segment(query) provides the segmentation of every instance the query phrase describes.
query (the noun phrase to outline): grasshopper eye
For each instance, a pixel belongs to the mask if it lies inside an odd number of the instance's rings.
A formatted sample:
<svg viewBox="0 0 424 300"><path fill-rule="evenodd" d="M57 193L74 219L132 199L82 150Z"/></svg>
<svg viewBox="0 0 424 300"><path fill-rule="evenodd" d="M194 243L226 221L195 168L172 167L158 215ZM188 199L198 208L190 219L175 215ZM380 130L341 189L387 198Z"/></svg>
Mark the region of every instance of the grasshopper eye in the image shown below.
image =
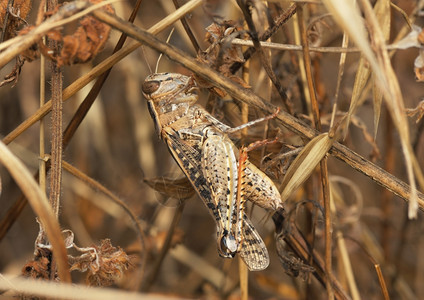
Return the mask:
<svg viewBox="0 0 424 300"><path fill-rule="evenodd" d="M142 91L147 95L149 95L153 93L158 90L160 86L160 82L155 80L151 81L145 81L142 85Z"/></svg>

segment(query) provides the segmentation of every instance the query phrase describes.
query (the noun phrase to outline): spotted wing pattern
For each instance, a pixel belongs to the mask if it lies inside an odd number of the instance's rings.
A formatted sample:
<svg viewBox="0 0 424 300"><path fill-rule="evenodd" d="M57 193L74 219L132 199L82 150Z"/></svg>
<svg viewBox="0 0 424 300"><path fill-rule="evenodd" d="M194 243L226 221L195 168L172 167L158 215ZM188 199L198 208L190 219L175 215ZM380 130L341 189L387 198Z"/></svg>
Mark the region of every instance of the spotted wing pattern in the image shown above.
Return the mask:
<svg viewBox="0 0 424 300"><path fill-rule="evenodd" d="M211 190L213 198L219 210L221 220L220 224L222 228L218 228L218 248L221 256L228 257L234 257L239 247L241 240L240 223L241 221L238 214L239 208L237 201L237 194L238 170L237 159L234 152L234 146L230 140L224 135L215 134L211 131L209 131L202 145L202 158L201 163L204 176Z"/></svg>
<svg viewBox="0 0 424 300"><path fill-rule="evenodd" d="M221 220L217 205L213 200L211 191L203 174L202 167L199 163L202 157L200 152L195 143L192 147L186 140L181 140L177 133L171 130L167 130L167 134L164 136L169 149L173 157L187 177L206 206L208 207L211 214L217 223Z"/></svg>
<svg viewBox="0 0 424 300"><path fill-rule="evenodd" d="M244 214L243 218L242 233L242 245L240 248L240 256L251 271L257 271L262 270L267 268L269 264L269 255L266 247L262 239L251 222L248 217Z"/></svg>

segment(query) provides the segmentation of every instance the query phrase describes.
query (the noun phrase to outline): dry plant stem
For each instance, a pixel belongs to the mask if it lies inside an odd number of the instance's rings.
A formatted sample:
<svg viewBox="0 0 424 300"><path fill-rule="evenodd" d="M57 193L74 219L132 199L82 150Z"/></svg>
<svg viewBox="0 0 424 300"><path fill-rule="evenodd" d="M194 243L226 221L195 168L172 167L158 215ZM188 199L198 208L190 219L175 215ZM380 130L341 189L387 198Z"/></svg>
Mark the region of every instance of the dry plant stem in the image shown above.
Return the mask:
<svg viewBox="0 0 424 300"><path fill-rule="evenodd" d="M325 215L325 266L327 279L332 277L332 237L331 218L330 201L329 190L328 169L327 160L324 156L320 163L323 198ZM303 11L303 7L299 7L297 14L299 18L299 24L303 49L303 58L305 66L306 75L311 102L312 114L315 128L321 131L321 127L319 107L315 92L312 75L311 61L308 42L307 38L307 34L304 23ZM327 299L334 299L334 292L331 284L331 280L326 280L326 286L328 295Z"/></svg>
<svg viewBox="0 0 424 300"><path fill-rule="evenodd" d="M239 273L240 283L240 299L243 300L248 300L248 279L249 271L246 264L243 261L239 255L238 258Z"/></svg>
<svg viewBox="0 0 424 300"><path fill-rule="evenodd" d="M382 225L381 230L381 243L383 250L385 262L393 262L393 258L391 256L391 251L392 241L394 233L392 224L393 212L393 196L386 190L382 190L381 204L383 215ZM384 164L385 169L389 172L393 172L395 168L395 154L396 150L394 146L393 136L393 132L394 128L391 118L386 117L385 120L384 143L385 143ZM390 113L385 109L386 115ZM396 259L397 255L395 258L395 262L399 260ZM403 235L402 230L401 233Z"/></svg>
<svg viewBox="0 0 424 300"><path fill-rule="evenodd" d="M327 285L326 281L330 280L333 288L336 299L350 299L343 289L338 281L332 273L328 278L324 269L324 263L318 253L310 247L307 243L305 239L294 224L291 225L289 231L291 233L284 236L284 240L288 245L296 254L299 257L304 261L308 261L311 256L312 258L312 265L315 269L315 272L313 274L323 285Z"/></svg>
<svg viewBox="0 0 424 300"><path fill-rule="evenodd" d="M162 247L160 251L159 258L156 260L152 270L148 277L143 281L143 286L141 290L146 292L150 290L151 287L156 280L158 275L164 259L170 248L173 235L180 221L185 205L187 199L181 199L181 203L176 209L165 240Z"/></svg>
<svg viewBox="0 0 424 300"><path fill-rule="evenodd" d="M66 88L63 91L63 101L67 100L75 94L82 88L94 79L110 68L136 49L142 45L139 43L134 43L123 48L100 63L93 68L86 74L76 80ZM184 15L203 3L202 0L192 0L184 5L179 9L156 24L149 29L149 33L156 34L172 24ZM12 141L24 131L38 121L48 113L50 112L52 103L49 101L44 105L31 116L27 119L6 136L3 139L3 143L8 144ZM2 54L0 54L1 59Z"/></svg>
<svg viewBox="0 0 424 300"><path fill-rule="evenodd" d="M58 275L62 282L71 282L67 257L67 253L61 232L59 224L51 208L45 195L40 189L36 182L22 162L17 159L10 151L5 144L0 142L0 161L8 170L28 200L37 216L38 216L46 232L50 242L53 247L53 253L58 269Z"/></svg>
<svg viewBox="0 0 424 300"><path fill-rule="evenodd" d="M15 201L11 207L8 210L3 218L0 223L0 242L1 242L9 230L15 222L21 213L24 208L26 207L27 201L27 200L24 194L21 194L17 201ZM39 178L36 176L35 181Z"/></svg>
<svg viewBox="0 0 424 300"><path fill-rule="evenodd" d="M248 300L248 280L249 272L246 264L242 260L240 256L238 256L239 276L240 284L239 282L240 288L240 296L241 300ZM242 124L246 124L248 121L249 106L245 103L241 103L241 118ZM250 78L249 73L250 61L248 61L243 65L242 72L242 77L244 81L248 83ZM247 132L247 128L243 128L241 132L241 138L240 142L242 145L246 142Z"/></svg>
<svg viewBox="0 0 424 300"><path fill-rule="evenodd" d="M249 90L238 85L222 75L196 61L172 45L166 44L153 36L146 31L136 27L115 16L110 15L101 11L97 11L92 14L100 20L126 33L135 39L145 43L150 47L165 54L171 59L204 78L216 86L225 90L232 97L255 107L263 111L268 114L273 114L276 110L275 106L267 102ZM388 189L406 201L409 201L410 193L410 187L405 183L376 165L372 163L342 144L335 142L329 152L336 157L370 178L377 183ZM283 111L280 111L276 118L289 130L305 138L310 139L318 135L317 131L311 128L303 122ZM419 203L419 208L424 212L424 194L418 191Z"/></svg>
<svg viewBox="0 0 424 300"><path fill-rule="evenodd" d="M342 262L340 266L341 268L340 272L342 272L346 275L347 281L351 295L353 300L360 300L361 298L355 281L354 274L352 268L351 262L349 258L349 256L346 245L345 240L341 231L342 230L336 230L336 234L335 232L337 246L339 250L340 256Z"/></svg>
<svg viewBox="0 0 424 300"><path fill-rule="evenodd" d="M51 83L52 105L52 111L51 122L52 126L51 135L51 147L52 157L51 161L50 184L49 202L55 215L56 219L59 219L59 213L62 179L62 139L63 117L62 94L62 84L63 86L62 70L57 66L57 62L50 62L51 72ZM50 280L54 280L57 266L55 257L51 258L50 276ZM40 236L43 243L49 244L49 242L43 227L40 225ZM56 8L58 4L56 0L47 1L47 9L52 11ZM55 41L48 41L50 47L58 52L59 44Z"/></svg>
<svg viewBox="0 0 424 300"><path fill-rule="evenodd" d="M291 114L293 114L292 108L288 102L288 97L285 90L277 78L271 67L270 60L266 57L265 53L261 47L261 46L255 25L252 19L250 12L249 1L245 0L237 0L238 4L242 11L249 29L249 33L252 39L256 51L259 55L262 64L268 76L277 90L280 96L287 111Z"/></svg>
<svg viewBox="0 0 424 300"><path fill-rule="evenodd" d="M184 15L180 20L194 48L196 53L197 53L202 50L200 48L200 47L191 29ZM180 7L177 0L173 0L174 5L176 9L179 9Z"/></svg>
<svg viewBox="0 0 424 300"><path fill-rule="evenodd" d="M343 76L347 54L346 52L341 52L339 64L337 80L336 89L334 99L335 97L335 104L337 105L339 97L340 87ZM348 48L349 40L348 36L345 32L343 35L342 46L343 50Z"/></svg>
<svg viewBox="0 0 424 300"><path fill-rule="evenodd" d="M57 219L59 214L60 196L61 188L62 168L61 164L62 160L62 125L63 117L62 94L62 87L63 83L62 72L55 62L50 62L51 74L52 113L51 121L52 125L51 136L51 148L52 156L51 161L50 184L50 189L49 200ZM49 0L47 3L47 10L54 11L58 4L56 0ZM57 42L50 40L48 40L49 46L57 52L59 46Z"/></svg>
<svg viewBox="0 0 424 300"><path fill-rule="evenodd" d="M57 218L58 218L59 212L61 190L62 168L62 134L63 122L62 89L63 79L61 69L57 67L56 63L52 61L52 77L51 81L52 85L52 119L51 142L51 152L52 154L50 176L50 188L49 201Z"/></svg>
<svg viewBox="0 0 424 300"><path fill-rule="evenodd" d="M381 289L385 300L389 300L390 298L384 278L379 264L376 264L374 265L377 273Z"/></svg>
<svg viewBox="0 0 424 300"><path fill-rule="evenodd" d="M8 275L0 275L0 289L3 290L15 291L16 296L28 295L32 299L38 299L33 296L38 296L42 299L61 299L88 300L94 299L111 300L121 299L130 300L169 300L170 296L163 296L130 292L104 287L99 288L93 287L87 287L86 285L68 284L60 284L50 281L34 280Z"/></svg>
<svg viewBox="0 0 424 300"><path fill-rule="evenodd" d="M350 240L356 244L364 253L372 263L375 267L378 278L380 285L384 298L385 299L391 299L388 295L387 286L383 275L381 270L380 265L377 261L378 260L383 260L383 257L379 254L377 254L378 258L377 259L365 248L368 248L361 243L354 239L350 238ZM402 279L397 278L400 280Z"/></svg>
<svg viewBox="0 0 424 300"><path fill-rule="evenodd" d="M268 39L284 24L296 13L297 4L293 4L273 21L275 25L264 32L259 38L260 41L264 41ZM244 52L243 56L245 61L249 60L250 57L255 53L256 49L257 48L250 48ZM233 74L237 72L237 71L242 65L242 63L234 63L231 67L230 69Z"/></svg>
<svg viewBox="0 0 424 300"><path fill-rule="evenodd" d="M241 102L241 120L242 124L246 124L248 121L249 108L247 103L246 103ZM244 81L244 82L249 83L250 81L250 77L249 73L250 69L250 61L248 61L243 65L242 72L242 77ZM247 128L245 128L241 130L241 135L240 144L242 145L246 143L247 132Z"/></svg>
<svg viewBox="0 0 424 300"><path fill-rule="evenodd" d="M361 51L358 47L309 47L309 51L313 52L328 53L357 53ZM283 51L287 50L292 51L303 51L303 47L301 45L285 44L275 43L271 42L261 41L260 43L262 48L266 48L276 50ZM251 40L244 40L236 38L230 42L234 45L238 45L251 47L255 46ZM387 50L396 50L400 47L394 44L388 45L386 47ZM251 49L253 48L248 48Z"/></svg>
<svg viewBox="0 0 424 300"><path fill-rule="evenodd" d="M46 190L46 163L43 159L45 155L45 124L44 119L40 119L39 136L39 158L40 156L39 163L39 184L41 189L45 194ZM46 84L45 77L45 65L46 61L44 56L41 56L40 61L40 107L44 106L45 100L45 90Z"/></svg>

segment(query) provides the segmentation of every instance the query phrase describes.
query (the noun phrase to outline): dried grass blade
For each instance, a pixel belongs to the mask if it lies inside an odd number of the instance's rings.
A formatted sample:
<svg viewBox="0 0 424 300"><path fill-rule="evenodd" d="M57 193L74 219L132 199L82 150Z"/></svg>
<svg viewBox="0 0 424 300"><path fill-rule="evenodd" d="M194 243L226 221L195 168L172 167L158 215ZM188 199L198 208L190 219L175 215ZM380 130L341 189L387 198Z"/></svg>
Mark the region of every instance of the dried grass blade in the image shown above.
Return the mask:
<svg viewBox="0 0 424 300"><path fill-rule="evenodd" d="M374 130L373 134L374 140L375 140L377 136L378 128L381 112L381 108L383 95L382 91L378 88L376 83L374 80L373 85L373 112L374 116L373 120Z"/></svg>
<svg viewBox="0 0 424 300"><path fill-rule="evenodd" d="M24 194L26 196L34 211L40 220L54 249L54 253L58 267L59 278L64 282L71 282L67 257L67 255L59 224L49 204L45 194L43 194L33 177L24 165L8 148L4 143L0 142L0 161L8 170Z"/></svg>
<svg viewBox="0 0 424 300"><path fill-rule="evenodd" d="M361 50L368 61L373 71L380 89L382 90L384 97L386 103L400 136L405 161L406 169L411 188L411 194L409 198L409 207L408 214L409 218L414 218L417 216L418 202L417 192L413 167L412 163L414 156L410 141L409 128L404 111L403 99L398 82L390 62L390 58L387 52L382 31L370 4L367 0L360 1L364 11L373 44L373 48L371 48L371 44L367 37L359 10L350 2L346 1L324 0L323 2L339 24L347 32ZM375 52L371 51L375 48Z"/></svg>
<svg viewBox="0 0 424 300"><path fill-rule="evenodd" d="M350 260L345 240L341 231L337 229L336 237L337 235L337 246L340 253L341 259L341 261L343 265L343 269L345 270L345 274L349 288L350 291L352 296L352 299L357 300L361 299L355 279L353 270L352 269L351 258Z"/></svg>
<svg viewBox="0 0 424 300"><path fill-rule="evenodd" d="M346 121L344 129L343 136L345 139L348 132L350 121L359 103L359 100L367 82L369 78L370 74L370 67L366 60L361 56L358 68L356 74L352 94L350 105L347 115Z"/></svg>
<svg viewBox="0 0 424 300"><path fill-rule="evenodd" d="M391 1L387 0L379 0L376 4L374 10L379 24L382 30L383 35L386 42L390 39L391 14L390 10L391 6ZM383 95L382 91L378 88L377 84L374 79L373 86L373 96L374 118L374 139L376 138L381 111L381 107Z"/></svg>
<svg viewBox="0 0 424 300"><path fill-rule="evenodd" d="M75 300L80 299L92 299L113 300L118 299L135 300L139 299L148 300L169 300L170 296L155 295L143 293L137 293L125 291L120 291L116 289L102 287L100 288L88 287L84 285L80 285L59 284L51 281L35 280L26 279L9 275L0 275L0 289L13 291L21 296L22 294L31 296L31 300L35 296L39 296L44 298L57 299L67 299L71 298Z"/></svg>
<svg viewBox="0 0 424 300"><path fill-rule="evenodd" d="M371 73L371 67L368 63L364 56L362 55L360 60L358 69L356 75L352 95L351 102L346 121L346 124L343 136L345 137L348 131L348 127L352 115L356 110L356 109L359 104L359 100ZM386 0L379 0L376 5L374 10L378 18L379 25L384 29L384 37L386 41L389 37L390 29L390 2ZM378 87L374 84L373 102L374 104L374 137L376 136L379 120L381 110L382 94Z"/></svg>
<svg viewBox="0 0 424 300"><path fill-rule="evenodd" d="M334 143L334 139L330 137L328 133L323 133L312 139L304 148L289 167L281 185L283 189L281 196L282 201L287 200L293 192L295 192L299 186L303 184L312 173L317 165L327 153L333 144Z"/></svg>

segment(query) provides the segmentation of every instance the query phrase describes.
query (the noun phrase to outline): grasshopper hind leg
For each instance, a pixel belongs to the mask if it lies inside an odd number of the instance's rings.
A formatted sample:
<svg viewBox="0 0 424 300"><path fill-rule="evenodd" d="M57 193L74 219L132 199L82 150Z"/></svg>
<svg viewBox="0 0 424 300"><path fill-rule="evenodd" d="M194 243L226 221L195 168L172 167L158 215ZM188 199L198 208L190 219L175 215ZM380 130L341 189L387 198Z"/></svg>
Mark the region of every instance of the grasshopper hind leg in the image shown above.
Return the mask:
<svg viewBox="0 0 424 300"><path fill-rule="evenodd" d="M283 208L283 203L279 192L277 188L270 178L266 175L254 165L247 160L246 169L244 170L245 176L245 181L243 184L244 192L246 196L247 200L262 207L266 209L277 210Z"/></svg>

